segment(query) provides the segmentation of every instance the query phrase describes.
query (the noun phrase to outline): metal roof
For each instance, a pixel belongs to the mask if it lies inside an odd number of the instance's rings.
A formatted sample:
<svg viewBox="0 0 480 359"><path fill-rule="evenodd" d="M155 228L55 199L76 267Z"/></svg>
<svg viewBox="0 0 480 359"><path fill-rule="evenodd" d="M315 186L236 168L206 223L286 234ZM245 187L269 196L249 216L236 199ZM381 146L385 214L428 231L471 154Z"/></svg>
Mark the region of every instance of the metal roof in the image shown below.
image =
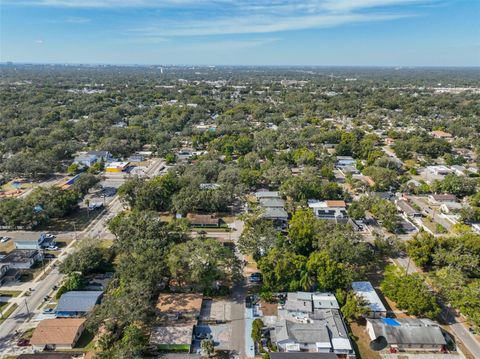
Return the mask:
<svg viewBox="0 0 480 359"><path fill-rule="evenodd" d="M103 293L102 291L71 291L62 295L59 300L56 310L57 313L66 312L87 312L91 310L98 302Z"/></svg>
<svg viewBox="0 0 480 359"><path fill-rule="evenodd" d="M394 325L379 319L367 319L373 328L373 332L376 338L383 336L387 341L389 345L395 344L408 345L418 345L422 344L427 345L446 345L446 341L443 335L441 328L433 321L426 319L404 318L397 318Z"/></svg>
<svg viewBox="0 0 480 359"><path fill-rule="evenodd" d="M379 297L371 283L367 281L352 282L352 287L355 293L360 296L369 303L370 309L374 312L386 312L386 309L383 303Z"/></svg>

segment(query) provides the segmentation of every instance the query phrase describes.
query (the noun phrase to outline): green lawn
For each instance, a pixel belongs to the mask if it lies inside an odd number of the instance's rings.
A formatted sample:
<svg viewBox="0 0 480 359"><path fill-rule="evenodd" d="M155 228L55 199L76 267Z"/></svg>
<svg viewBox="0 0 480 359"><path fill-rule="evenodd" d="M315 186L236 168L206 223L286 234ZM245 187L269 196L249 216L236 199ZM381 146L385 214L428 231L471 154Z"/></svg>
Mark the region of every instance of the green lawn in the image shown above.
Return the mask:
<svg viewBox="0 0 480 359"><path fill-rule="evenodd" d="M16 297L18 296L23 292L19 291L14 291L4 290L0 290L0 296L11 297Z"/></svg>
<svg viewBox="0 0 480 359"><path fill-rule="evenodd" d="M80 209L66 217L61 219L53 219L48 223L37 227L36 230L49 231L73 231L75 226L77 232L83 230L96 218L102 213L105 211L103 210L98 210L90 211L88 215L86 209Z"/></svg>
<svg viewBox="0 0 480 359"><path fill-rule="evenodd" d="M13 303L8 310L4 313L3 314L3 318L0 317L0 324L2 324L4 320L8 318L16 309L19 306L15 303Z"/></svg>
<svg viewBox="0 0 480 359"><path fill-rule="evenodd" d="M159 351L174 352L189 352L190 350L190 345L188 344L177 344L179 345L173 344L161 344L157 346Z"/></svg>

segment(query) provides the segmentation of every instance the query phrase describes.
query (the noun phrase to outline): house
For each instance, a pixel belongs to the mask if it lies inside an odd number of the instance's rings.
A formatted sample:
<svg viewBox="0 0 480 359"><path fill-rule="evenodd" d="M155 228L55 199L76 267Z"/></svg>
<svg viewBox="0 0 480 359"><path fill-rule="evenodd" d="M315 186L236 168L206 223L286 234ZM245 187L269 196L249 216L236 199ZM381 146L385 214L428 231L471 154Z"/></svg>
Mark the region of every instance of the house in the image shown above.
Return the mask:
<svg viewBox="0 0 480 359"><path fill-rule="evenodd" d="M439 352L444 350L447 343L439 325L428 319L406 318L396 319L386 318L380 319L367 319L366 329L372 341L370 346L377 351L388 351L392 352L401 351L426 351Z"/></svg>
<svg viewBox="0 0 480 359"><path fill-rule="evenodd" d="M125 162L112 162L107 165L105 169L105 172L110 173L119 173L123 172L128 168L129 164L129 162Z"/></svg>
<svg viewBox="0 0 480 359"><path fill-rule="evenodd" d="M448 140L453 138L452 134L449 133L441 130L435 130L437 131L432 131L430 134L435 138L443 139L447 139Z"/></svg>
<svg viewBox="0 0 480 359"><path fill-rule="evenodd" d="M99 151L89 151L88 150L87 155L92 155L96 157L98 161L108 162L109 161L113 158L112 154L108 151L101 150Z"/></svg>
<svg viewBox="0 0 480 359"><path fill-rule="evenodd" d="M309 200L308 206L313 210L316 217L320 219L326 220L330 220L341 221L346 222L348 218L345 201L341 200L333 200L321 201Z"/></svg>
<svg viewBox="0 0 480 359"><path fill-rule="evenodd" d="M190 351L195 327L198 321L203 301L203 294L193 293L160 293L156 307L162 319L161 325L152 328L149 342L162 350L175 350Z"/></svg>
<svg viewBox="0 0 480 359"><path fill-rule="evenodd" d="M90 167L95 164L98 160L98 158L94 155L89 155L86 153L82 153L74 157L74 159L73 163L74 163L82 167Z"/></svg>
<svg viewBox="0 0 480 359"><path fill-rule="evenodd" d="M207 227L219 227L220 223L220 219L214 215L206 214L200 214L188 213L186 218L192 226Z"/></svg>
<svg viewBox="0 0 480 359"><path fill-rule="evenodd" d="M102 297L103 293L102 291L71 291L63 294L60 298L57 305L56 310L56 317L80 317L84 316L93 309L93 307L99 303Z"/></svg>
<svg viewBox="0 0 480 359"><path fill-rule="evenodd" d="M436 205L441 205L442 203L451 202L458 202L458 200L456 196L451 194L433 194L428 196L428 200L431 204Z"/></svg>
<svg viewBox="0 0 480 359"><path fill-rule="evenodd" d="M401 199L396 201L397 208L407 217L420 218L422 217L422 213L407 202L406 200Z"/></svg>
<svg viewBox="0 0 480 359"><path fill-rule="evenodd" d="M336 158L335 167L340 169L347 166L353 166L353 168L356 164L356 160L352 158L354 157L348 156L337 156Z"/></svg>
<svg viewBox="0 0 480 359"><path fill-rule="evenodd" d="M34 331L29 343L35 348L33 349L41 351L45 350L68 349L73 349L78 340L83 332L85 325L85 319L81 318L57 318L53 319L48 319L42 320Z"/></svg>
<svg viewBox="0 0 480 359"><path fill-rule="evenodd" d="M90 151L86 152L80 152L74 159L74 163L75 163L81 166L91 167L94 164L101 161L106 162L111 161L112 157L111 153L107 151Z"/></svg>
<svg viewBox="0 0 480 359"><path fill-rule="evenodd" d="M258 201L262 199L273 198L281 198L281 197L278 191L258 191L255 193L255 197L256 197Z"/></svg>
<svg viewBox="0 0 480 359"><path fill-rule="evenodd" d="M440 210L444 213L448 214L457 213L464 208L464 205L460 203L456 202L445 202L440 205Z"/></svg>
<svg viewBox="0 0 480 359"><path fill-rule="evenodd" d="M10 268L15 269L28 269L32 267L34 263L43 259L43 255L39 250L15 249L4 257L0 259L0 264L7 264Z"/></svg>
<svg viewBox="0 0 480 359"><path fill-rule="evenodd" d="M188 148L183 148L177 152L177 159L180 161L184 160L188 160L190 158L194 155L193 150L194 149Z"/></svg>
<svg viewBox="0 0 480 359"><path fill-rule="evenodd" d="M270 359L336 359L338 358L336 354L332 353L305 352L270 352L269 355Z"/></svg>
<svg viewBox="0 0 480 359"><path fill-rule="evenodd" d="M18 281L21 275L21 273L18 269L12 268L7 264L0 264L0 286L6 283Z"/></svg>
<svg viewBox="0 0 480 359"><path fill-rule="evenodd" d="M352 288L356 295L364 299L368 304L369 310L365 317L372 318L379 318L386 317L387 311L383 303L379 297L377 293L370 282L365 281L352 282Z"/></svg>
<svg viewBox="0 0 480 359"><path fill-rule="evenodd" d="M339 311L339 305L335 297L332 293L321 293L298 292L294 293L288 293L285 303L278 311L278 318L273 329L270 333L272 341L276 344L280 352L298 352L333 353L341 355L346 355L354 357L354 353L346 328Z"/></svg>
<svg viewBox="0 0 480 359"><path fill-rule="evenodd" d="M281 231L287 227L288 219L288 214L285 209L285 202L280 196L279 192L275 191L258 191L254 194L260 207L263 209L262 218L271 220L274 222L274 226Z"/></svg>
<svg viewBox="0 0 480 359"><path fill-rule="evenodd" d="M127 160L129 162L134 162L136 163L143 162L145 158L144 157L143 155L137 154L133 154L135 155L131 155Z"/></svg>

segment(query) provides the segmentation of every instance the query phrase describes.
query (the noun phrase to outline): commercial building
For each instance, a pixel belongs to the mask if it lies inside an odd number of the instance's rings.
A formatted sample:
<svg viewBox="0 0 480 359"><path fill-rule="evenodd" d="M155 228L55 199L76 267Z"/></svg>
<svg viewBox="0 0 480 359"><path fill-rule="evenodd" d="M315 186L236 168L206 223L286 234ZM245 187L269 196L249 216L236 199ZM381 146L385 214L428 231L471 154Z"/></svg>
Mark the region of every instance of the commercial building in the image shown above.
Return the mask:
<svg viewBox="0 0 480 359"><path fill-rule="evenodd" d="M125 171L129 165L129 162L111 162L106 166L105 171L108 173L120 173Z"/></svg>

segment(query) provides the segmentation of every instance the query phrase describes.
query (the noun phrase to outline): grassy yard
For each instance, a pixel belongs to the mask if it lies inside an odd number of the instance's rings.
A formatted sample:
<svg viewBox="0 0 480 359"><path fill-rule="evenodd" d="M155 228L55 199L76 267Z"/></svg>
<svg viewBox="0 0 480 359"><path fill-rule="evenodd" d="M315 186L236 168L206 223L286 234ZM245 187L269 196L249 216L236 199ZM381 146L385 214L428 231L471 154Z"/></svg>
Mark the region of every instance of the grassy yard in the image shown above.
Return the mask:
<svg viewBox="0 0 480 359"><path fill-rule="evenodd" d="M94 348L94 340L95 334L88 330L85 330L80 337L74 349L79 349L83 351L88 351Z"/></svg>
<svg viewBox="0 0 480 359"><path fill-rule="evenodd" d="M44 225L41 225L35 229L42 231L73 231L75 227L77 232L83 230L105 210L98 210L90 211L88 215L86 209L80 209L72 214L64 218L60 219L53 219L48 223Z"/></svg>
<svg viewBox="0 0 480 359"><path fill-rule="evenodd" d="M159 351L172 352L189 352L190 350L190 345L188 344L161 344L157 346L157 347Z"/></svg>
<svg viewBox="0 0 480 359"><path fill-rule="evenodd" d="M9 297L17 297L23 292L19 291L14 291L4 290L0 290L0 296Z"/></svg>
<svg viewBox="0 0 480 359"><path fill-rule="evenodd" d="M358 354L357 359L380 359L381 357L379 353L371 350L369 344L371 340L366 330L365 320L364 323L360 322L358 323L356 322L350 323L350 329L353 335L354 344L356 348L355 348Z"/></svg>
<svg viewBox="0 0 480 359"><path fill-rule="evenodd" d="M2 324L4 320L8 318L16 309L19 306L15 303L13 303L7 311L3 313L3 318L0 317L0 324Z"/></svg>

